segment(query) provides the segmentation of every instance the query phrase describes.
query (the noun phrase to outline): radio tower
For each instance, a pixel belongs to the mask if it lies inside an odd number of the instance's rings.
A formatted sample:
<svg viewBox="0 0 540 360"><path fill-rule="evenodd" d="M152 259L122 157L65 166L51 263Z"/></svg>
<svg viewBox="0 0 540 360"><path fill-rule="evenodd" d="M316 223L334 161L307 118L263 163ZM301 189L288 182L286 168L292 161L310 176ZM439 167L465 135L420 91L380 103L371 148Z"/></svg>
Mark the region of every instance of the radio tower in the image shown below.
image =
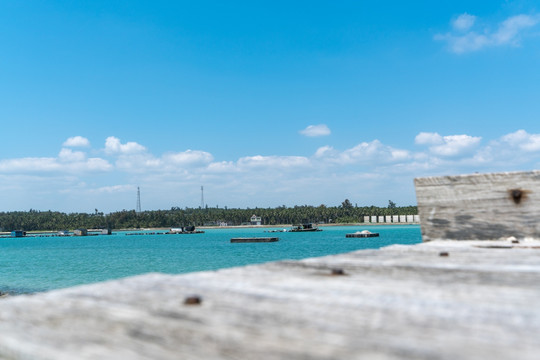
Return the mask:
<svg viewBox="0 0 540 360"><path fill-rule="evenodd" d="M136 213L140 213L141 212L141 208L140 193L140 187L137 187L137 200L136 209Z"/></svg>
<svg viewBox="0 0 540 360"><path fill-rule="evenodd" d="M203 186L201 186L201 209L204 209L205 206L204 201L204 193Z"/></svg>

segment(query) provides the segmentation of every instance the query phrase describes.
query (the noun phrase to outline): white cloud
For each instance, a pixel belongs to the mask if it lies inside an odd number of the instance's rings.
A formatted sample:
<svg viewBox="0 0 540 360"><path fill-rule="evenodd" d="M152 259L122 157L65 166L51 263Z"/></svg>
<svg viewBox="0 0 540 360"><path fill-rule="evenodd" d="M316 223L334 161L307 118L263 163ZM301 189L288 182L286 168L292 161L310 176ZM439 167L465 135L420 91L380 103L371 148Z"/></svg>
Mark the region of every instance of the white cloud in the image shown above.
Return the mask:
<svg viewBox="0 0 540 360"><path fill-rule="evenodd" d="M435 154L442 156L456 156L468 153L476 148L479 144L481 140L481 137L474 137L466 135L454 135L450 136L443 136L444 144L434 146L429 149Z"/></svg>
<svg viewBox="0 0 540 360"><path fill-rule="evenodd" d="M380 157L384 150L382 145L379 140L375 140L371 142L363 142L350 149L346 150L339 155L340 162L345 163L352 163L360 161L368 161L376 157Z"/></svg>
<svg viewBox="0 0 540 360"><path fill-rule="evenodd" d="M214 162L208 165L207 169L209 173L219 173L236 172L238 169L235 163L231 161L224 161L220 162Z"/></svg>
<svg viewBox="0 0 540 360"><path fill-rule="evenodd" d="M481 145L482 138L465 135L442 136L443 144L431 144L427 143L418 145L429 145L427 153L419 152L414 154L414 161L410 164L402 163L409 168L418 172L417 176L423 173L429 175L476 172L478 171L485 172L528 170L540 168L539 156L540 152L540 134L531 134L522 129L487 142L485 146Z"/></svg>
<svg viewBox="0 0 540 360"><path fill-rule="evenodd" d="M166 153L159 157L157 157L147 152L143 152L125 153L118 157L116 162L116 166L123 171L130 173L144 173L150 171L154 173L162 173L162 174L183 172L187 170L206 168L213 162L213 155L205 151L193 150L187 150L183 152Z"/></svg>
<svg viewBox="0 0 540 360"><path fill-rule="evenodd" d="M333 147L329 146L325 146L318 148L314 155L316 158L331 157L335 156L338 154L336 150Z"/></svg>
<svg viewBox="0 0 540 360"><path fill-rule="evenodd" d="M475 33L471 32L462 36L454 37L450 36L445 39L448 40L449 47L452 52L459 54L467 52L471 52L479 50L487 46L491 43L490 39L485 35Z"/></svg>
<svg viewBox="0 0 540 360"><path fill-rule="evenodd" d="M68 147L86 147L90 146L90 143L88 139L84 137L80 136L74 136L76 137L71 137L66 140L63 144L63 146Z"/></svg>
<svg viewBox="0 0 540 360"><path fill-rule="evenodd" d="M113 166L107 161L103 159L99 158L89 158L86 162L82 164L85 169L89 171L109 171L113 169Z"/></svg>
<svg viewBox="0 0 540 360"><path fill-rule="evenodd" d="M215 161L211 153L201 150L190 150L153 154L143 146L135 143L122 143L115 137L108 137L108 151L112 151L115 159L114 165L101 158L89 158L85 152L62 147L56 157L34 157L0 160L0 187L8 190L3 194L10 197L9 204L20 206L23 197L25 207L63 209L115 211L123 208L132 209L135 203L135 184L140 185L144 195L145 208L156 209L174 206L198 206L200 199L200 186L205 185L205 196L215 204L241 207L333 203L348 198L363 204L383 195L405 205L415 202L399 201L399 189L408 186L413 199L412 178L420 176L531 169L539 165L540 135L518 130L483 144L483 138L469 135L446 135L435 132L420 132L414 138L414 149L395 148L378 140L365 141L340 151L329 144L315 149L312 156L288 156L266 155L242 156L235 160ZM38 197L41 201L48 195L48 206L36 204Z"/></svg>
<svg viewBox="0 0 540 360"><path fill-rule="evenodd" d="M518 130L518 131L506 135L501 138L502 142L503 142L513 147L516 147L525 152L533 152L540 151L540 134L529 134L524 130Z"/></svg>
<svg viewBox="0 0 540 360"><path fill-rule="evenodd" d="M145 147L135 142L129 142L122 144L119 139L113 136L111 136L106 139L105 146L105 152L108 154L133 154L140 153L146 151Z"/></svg>
<svg viewBox="0 0 540 360"><path fill-rule="evenodd" d="M187 150L183 152L165 154L163 157L164 163L183 166L196 165L203 165L212 162L213 158L212 154L203 151L193 150Z"/></svg>
<svg viewBox="0 0 540 360"><path fill-rule="evenodd" d="M519 130L502 136L498 139L490 141L488 145L479 149L475 154L472 160L491 170L496 169L500 171L527 170L536 169L540 168L539 158L540 150L540 134L530 134L523 130Z"/></svg>
<svg viewBox="0 0 540 360"><path fill-rule="evenodd" d="M477 31L472 30L476 21L476 17L465 13L452 22L453 27L458 33L435 34L435 40L446 41L450 51L459 54L476 51L489 47L510 45L511 46L519 46L523 36L527 34L526 30L536 26L540 21L540 15L528 15L522 14L510 17L500 23L495 31L492 31L488 28Z"/></svg>
<svg viewBox="0 0 540 360"><path fill-rule="evenodd" d="M32 173L63 173L105 171L109 171L112 169L112 165L103 159L97 158L91 158L87 160L81 159L78 155L72 156L64 152L63 158L25 158L0 160L0 173L19 173L23 174Z"/></svg>
<svg viewBox="0 0 540 360"><path fill-rule="evenodd" d="M163 171L164 167L164 164L162 160L153 156L153 155L146 152L142 152L144 153L123 154L117 158L115 164L118 169L124 172L129 173L144 173L150 171L157 171L155 170Z"/></svg>
<svg viewBox="0 0 540 360"><path fill-rule="evenodd" d="M391 160L398 161L405 160L409 159L411 155L409 151L406 150L394 149L390 151L391 156Z"/></svg>
<svg viewBox="0 0 540 360"><path fill-rule="evenodd" d="M78 162L83 161L86 157L85 152L75 151L66 148L62 148L58 156L59 160L65 162Z"/></svg>
<svg viewBox="0 0 540 360"><path fill-rule="evenodd" d="M329 146L325 146L318 149L314 154L314 158L344 165L351 164L379 164L409 159L410 154L407 150L395 149L389 146L384 145L378 140L374 140L370 142L363 142L349 149L340 152Z"/></svg>
<svg viewBox="0 0 540 360"><path fill-rule="evenodd" d="M240 158L237 163L239 167L244 168L265 168L269 170L304 167L310 166L310 162L308 158L299 156L262 156L259 155L255 156L251 156Z"/></svg>
<svg viewBox="0 0 540 360"><path fill-rule="evenodd" d="M532 27L539 23L540 19L540 16L518 15L509 18L502 22L497 32L494 33L492 37L495 44L499 45L509 44L518 45L520 32L524 29Z"/></svg>
<svg viewBox="0 0 540 360"><path fill-rule="evenodd" d="M415 143L421 145L432 145L444 143L443 137L441 136L437 133L421 132L415 138Z"/></svg>
<svg viewBox="0 0 540 360"><path fill-rule="evenodd" d="M464 13L460 15L452 22L452 24L453 28L460 31L466 31L470 29L474 24L476 20L476 16L465 13Z"/></svg>
<svg viewBox="0 0 540 360"><path fill-rule="evenodd" d="M433 145L429 147L431 153L437 156L447 157L451 157L470 154L474 150L477 148L483 138L466 135L459 135L441 136L436 133L432 133L420 132L415 139L415 143L419 145Z"/></svg>
<svg viewBox="0 0 540 360"><path fill-rule="evenodd" d="M0 172L5 173L21 173L42 172L46 172L57 171L61 169L60 165L55 158L35 158L8 159L0 161Z"/></svg>
<svg viewBox="0 0 540 360"><path fill-rule="evenodd" d="M304 129L300 131L300 135L301 134L308 137L314 137L327 136L331 134L331 132L327 125L321 124L319 125L310 125Z"/></svg>
<svg viewBox="0 0 540 360"><path fill-rule="evenodd" d="M108 194L124 192L132 192L136 190L136 186L135 185L131 185L127 184L129 185L121 185L105 186L89 190L90 193L101 194L103 193Z"/></svg>

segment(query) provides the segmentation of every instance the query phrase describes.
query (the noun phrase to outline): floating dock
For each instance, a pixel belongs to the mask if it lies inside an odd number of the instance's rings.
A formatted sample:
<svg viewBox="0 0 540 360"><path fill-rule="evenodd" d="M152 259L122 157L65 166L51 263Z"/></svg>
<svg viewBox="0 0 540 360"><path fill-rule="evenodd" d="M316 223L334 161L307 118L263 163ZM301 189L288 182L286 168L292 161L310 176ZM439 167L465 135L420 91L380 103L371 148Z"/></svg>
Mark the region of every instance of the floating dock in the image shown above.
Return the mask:
<svg viewBox="0 0 540 360"><path fill-rule="evenodd" d="M2 235L0 235L0 238L4 239L7 238L18 238L16 239L25 238L40 238L61 237L78 237L76 238L83 237L92 236L107 235L112 235L110 234L91 233L89 232L85 235L78 235L71 233L67 234L49 233L28 233L24 235L20 236Z"/></svg>
<svg viewBox="0 0 540 360"><path fill-rule="evenodd" d="M171 231L164 233L168 235L185 234L202 234L206 232L200 230L196 230L194 231Z"/></svg>
<svg viewBox="0 0 540 360"><path fill-rule="evenodd" d="M367 230L362 230L364 231L359 231L354 233L346 234L346 238L364 238L375 237L379 237L379 233L373 233Z"/></svg>
<svg viewBox="0 0 540 360"><path fill-rule="evenodd" d="M242 237L240 238L231 238L230 242L233 243L263 243L272 242L276 242L280 239L277 237Z"/></svg>
<svg viewBox="0 0 540 360"><path fill-rule="evenodd" d="M193 231L173 232L144 232L126 233L125 235L129 236L138 235L170 235L189 234L203 234L204 232L205 231L201 231L197 230L198 231Z"/></svg>

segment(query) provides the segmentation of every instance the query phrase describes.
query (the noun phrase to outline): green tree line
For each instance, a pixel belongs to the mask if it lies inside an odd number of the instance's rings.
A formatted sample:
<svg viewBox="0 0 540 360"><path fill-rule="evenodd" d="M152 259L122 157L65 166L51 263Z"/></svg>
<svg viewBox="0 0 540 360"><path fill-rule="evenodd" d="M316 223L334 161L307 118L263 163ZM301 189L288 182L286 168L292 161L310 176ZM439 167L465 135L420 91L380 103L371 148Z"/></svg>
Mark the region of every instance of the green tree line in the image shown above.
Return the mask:
<svg viewBox="0 0 540 360"><path fill-rule="evenodd" d="M38 211L32 209L28 211L0 212L0 227L2 231L21 230L27 231L40 230L69 230L81 228L97 229L101 228L118 229L141 228L163 228L193 225L197 226L226 224L230 226L248 224L252 215L260 216L263 225L295 224L312 222L317 223L354 223L363 222L364 216L403 215L412 215L417 214L417 206L398 207L390 200L388 207L365 206L361 207L352 204L349 200L344 200L340 206L331 207L323 205L317 206L306 205L290 207L282 206L274 208L221 208L217 207L193 208L183 208L174 207L169 210L161 210L145 211L138 213L133 210L125 210L104 214L96 209L94 213L67 213L52 211Z"/></svg>

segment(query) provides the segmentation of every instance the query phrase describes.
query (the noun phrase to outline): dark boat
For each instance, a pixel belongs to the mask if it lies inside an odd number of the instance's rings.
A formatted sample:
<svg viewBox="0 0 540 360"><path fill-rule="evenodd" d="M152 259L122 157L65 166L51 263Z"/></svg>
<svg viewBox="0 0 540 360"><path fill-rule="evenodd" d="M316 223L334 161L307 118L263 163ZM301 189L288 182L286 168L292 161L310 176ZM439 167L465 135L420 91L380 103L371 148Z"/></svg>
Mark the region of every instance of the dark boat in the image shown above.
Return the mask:
<svg viewBox="0 0 540 360"><path fill-rule="evenodd" d="M204 231L202 231L196 230L195 226L184 226L186 227L171 228L169 232L165 233L168 234L197 234L204 233Z"/></svg>
<svg viewBox="0 0 540 360"><path fill-rule="evenodd" d="M305 223L307 224L296 225L289 231L292 232L307 232L322 231L322 229L319 229L316 224L310 223Z"/></svg>

